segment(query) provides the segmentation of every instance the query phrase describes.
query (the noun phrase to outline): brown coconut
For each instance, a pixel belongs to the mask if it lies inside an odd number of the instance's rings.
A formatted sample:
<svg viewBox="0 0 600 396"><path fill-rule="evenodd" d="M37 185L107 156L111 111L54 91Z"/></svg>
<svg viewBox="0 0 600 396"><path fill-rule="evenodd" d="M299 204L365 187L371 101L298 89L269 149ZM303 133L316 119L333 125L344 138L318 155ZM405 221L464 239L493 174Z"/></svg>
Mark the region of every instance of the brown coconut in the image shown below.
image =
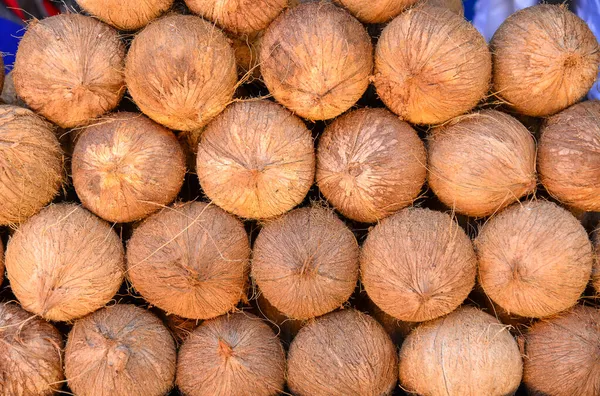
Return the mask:
<svg viewBox="0 0 600 396"><path fill-rule="evenodd" d="M360 222L373 223L411 204L417 198L425 181L427 157L424 145L413 128L385 109L359 109L343 115L327 126L319 141L317 156L317 166L316 179L320 190L328 201L346 217Z"/></svg>
<svg viewBox="0 0 600 396"><path fill-rule="evenodd" d="M514 204L489 220L482 229L475 243L479 260L479 282L488 296L510 314L515 314L525 317L546 317L560 312L576 304L591 276L593 259L592 246L587 234L581 223L567 211L552 203L544 201L534 201Z"/></svg>
<svg viewBox="0 0 600 396"><path fill-rule="evenodd" d="M233 309L245 294L249 263L250 249L248 237L241 222L213 205L199 202L173 205L150 217L135 229L128 243L127 256L127 266L128 276L134 287L147 301L165 311L185 318L198 319L207 319L221 315Z"/></svg>
<svg viewBox="0 0 600 396"><path fill-rule="evenodd" d="M51 396L60 390L64 376L62 366L62 353L63 341L61 335L54 326L43 320L33 316L15 304L3 303L0 306L0 369L0 394L7 396Z"/></svg>
<svg viewBox="0 0 600 396"><path fill-rule="evenodd" d="M414 4L419 0L333 0L337 3L345 8L363 23L383 23L388 21L395 17L407 8L408 8Z"/></svg>
<svg viewBox="0 0 600 396"><path fill-rule="evenodd" d="M311 120L323 120L333 118L341 114L354 105L367 89L373 65L372 46L370 38L365 28L346 11L330 3L310 2L289 9L274 21L265 32L261 43L260 54L261 71L265 84L275 99L301 117Z"/></svg>
<svg viewBox="0 0 600 396"><path fill-rule="evenodd" d="M461 16L464 16L464 6L462 0L421 0L421 2L429 6L440 7L446 8L452 11Z"/></svg>
<svg viewBox="0 0 600 396"><path fill-rule="evenodd" d="M237 81L237 75L234 52L226 36L210 23L196 16L184 15L168 15L150 24L134 38L127 56L125 75L128 89L134 101L143 112L155 121L172 129L189 131L201 128L224 109L232 99Z"/></svg>
<svg viewBox="0 0 600 396"><path fill-rule="evenodd" d="M294 395L303 396L389 395L393 392L397 379L397 356L395 347L386 332L375 319L352 309L348 309L328 314L308 324L301 329L290 346L288 357L288 386Z"/></svg>
<svg viewBox="0 0 600 396"><path fill-rule="evenodd" d="M493 82L495 91L500 98L508 103L517 111L526 115L539 117L554 114L579 101L589 90L596 79L600 57L600 49L594 35L584 21L569 11L566 6L549 5L545 4L527 8L513 14L498 28L490 43L494 58Z"/></svg>
<svg viewBox="0 0 600 396"><path fill-rule="evenodd" d="M260 45L262 37L262 32L252 35L246 35L232 36L231 40L234 51L236 62L238 69L238 74L243 81L247 82L251 82L256 79L260 78L259 56L260 50Z"/></svg>
<svg viewBox="0 0 600 396"><path fill-rule="evenodd" d="M108 303L118 290L123 280L124 272L124 254L121 240L111 226L76 204L58 204L49 206L30 219L17 230L8 243L5 260L7 276L10 281L12 291L25 309L46 319L56 321L69 321L91 313Z"/></svg>
<svg viewBox="0 0 600 396"><path fill-rule="evenodd" d="M405 120L417 124L437 124L445 122L474 108L486 95L490 86L491 70L491 55L484 38L469 22L449 9L438 7L418 6L403 13L387 25L378 41L375 56L375 77L374 84L378 94L389 109Z"/></svg>
<svg viewBox="0 0 600 396"><path fill-rule="evenodd" d="M428 179L429 185L438 198L446 205L459 213L474 217L484 217L492 214L534 191L536 187L536 147L532 134L518 121L509 115L493 110L486 110L454 119L443 127L434 130L429 139L428 152L429 156Z"/></svg>
<svg viewBox="0 0 600 396"><path fill-rule="evenodd" d="M128 31L140 29L146 25L152 20L158 17L172 7L173 0L156 0L134 1L112 0L76 0L80 7L87 12L93 15L102 21L111 25L118 29Z"/></svg>
<svg viewBox="0 0 600 396"><path fill-rule="evenodd" d="M129 222L141 219L169 204L177 197L183 183L186 170L186 157L174 133L139 114L131 113L116 113L105 118L97 124L86 128L78 139L73 152L72 165L73 185L84 206L99 216L110 222Z"/></svg>
<svg viewBox="0 0 600 396"><path fill-rule="evenodd" d="M86 396L133 395L144 396L163 396L173 387L176 368L176 351L175 344L168 330L156 316L141 308L127 304L118 304L98 311L76 322L69 334L65 352L65 373L70 389L77 395Z"/></svg>
<svg viewBox="0 0 600 396"><path fill-rule="evenodd" d="M178 346L182 344L190 335L201 323L201 320L190 319L184 318L176 315L170 314L164 314L163 320L177 344Z"/></svg>
<svg viewBox="0 0 600 396"><path fill-rule="evenodd" d="M14 83L18 96L22 98L30 108L62 127L67 128L87 124L93 119L115 108L121 100L125 90L123 72L125 49L119 38L117 31L93 18L77 14L62 14L38 21L32 22L20 43L13 72Z"/></svg>
<svg viewBox="0 0 600 396"><path fill-rule="evenodd" d="M216 204L224 209L241 217L263 219L283 214L302 202L314 182L315 158L312 135L301 120L277 104L265 100L236 102L209 125L203 133L198 147L197 164L197 173L202 187L207 196Z"/></svg>
<svg viewBox="0 0 600 396"><path fill-rule="evenodd" d="M523 364L519 347L506 326L492 316L472 307L462 307L447 316L419 325L407 338L401 347L399 373L401 386L411 393L423 395L444 395L451 396L474 395L500 396L511 395L515 393L521 381Z"/></svg>
<svg viewBox="0 0 600 396"><path fill-rule="evenodd" d="M187 396L211 396L217 394L223 396L275 396L283 392L285 381L285 353L279 340L268 325L258 317L244 312L230 314L206 321L192 333L182 346L179 352L177 370L177 386Z"/></svg>
<svg viewBox="0 0 600 396"><path fill-rule="evenodd" d="M524 367L524 382L529 390L535 394L546 394L556 396L570 396L574 395L591 396L600 394L600 361L598 357L600 353L600 311L594 308L582 306L577 306L571 310L552 318L535 323L526 335Z"/></svg>
<svg viewBox="0 0 600 396"><path fill-rule="evenodd" d="M358 244L351 230L331 211L324 208L314 207L297 209L265 225L254 243L252 266L252 277L266 299L280 312L293 319L307 319L330 312L339 307L352 295L358 279L359 261L359 249Z"/></svg>
<svg viewBox="0 0 600 396"><path fill-rule="evenodd" d="M471 241L462 228L448 214L419 208L405 209L382 221L370 231L361 253L361 279L367 293L376 305L391 316L403 321L419 322L433 319L453 311L464 301L475 285L477 262L476 257Z"/></svg>

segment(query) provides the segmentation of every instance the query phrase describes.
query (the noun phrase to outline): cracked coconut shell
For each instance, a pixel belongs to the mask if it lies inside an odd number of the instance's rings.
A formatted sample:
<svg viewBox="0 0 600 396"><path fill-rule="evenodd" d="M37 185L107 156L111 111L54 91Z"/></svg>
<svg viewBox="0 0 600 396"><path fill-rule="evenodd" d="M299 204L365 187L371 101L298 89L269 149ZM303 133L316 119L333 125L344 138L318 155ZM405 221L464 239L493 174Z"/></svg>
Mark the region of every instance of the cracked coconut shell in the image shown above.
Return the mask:
<svg viewBox="0 0 600 396"><path fill-rule="evenodd" d="M553 203L542 201L516 203L489 220L480 232L475 244L479 260L479 281L487 296L509 313L526 317L545 317L561 312L576 304L591 277L593 258L592 245L584 228L572 214Z"/></svg>
<svg viewBox="0 0 600 396"><path fill-rule="evenodd" d="M65 351L65 373L70 389L78 396L114 396L118 395L139 396L163 396L173 387L176 369L176 350L174 341L167 329L157 317L144 309L128 304L118 304L100 310L82 319L76 321L69 335Z"/></svg>
<svg viewBox="0 0 600 396"><path fill-rule="evenodd" d="M201 128L222 111L232 100L237 81L237 74L234 51L227 38L218 28L198 17L187 15L170 15L152 22L134 38L126 60L125 77L130 94L141 111L157 122L171 129L187 131Z"/></svg>
<svg viewBox="0 0 600 396"><path fill-rule="evenodd" d="M87 124L95 118L115 108L119 103L125 91L123 72L125 48L118 35L117 31L95 19L77 14L62 14L30 23L27 31L20 42L13 73L14 84L19 97L23 99L30 108L63 128L69 128Z"/></svg>
<svg viewBox="0 0 600 396"><path fill-rule="evenodd" d="M384 23L395 17L403 11L415 4L419 0L333 0L337 3L345 8L358 19L364 23Z"/></svg>
<svg viewBox="0 0 600 396"><path fill-rule="evenodd" d="M55 204L47 207L30 219L18 229L9 241L6 252L5 264L12 291L25 309L46 319L56 321L69 321L86 315L104 306L117 292L123 280L125 267L122 242L110 225L76 204Z"/></svg>
<svg viewBox="0 0 600 396"><path fill-rule="evenodd" d="M139 114L131 113L117 113L104 118L98 124L85 128L78 138L73 152L72 165L73 185L84 206L97 215L110 222L124 223L141 219L169 204L177 197L184 180L186 169L186 159L182 148L174 133Z"/></svg>
<svg viewBox="0 0 600 396"><path fill-rule="evenodd" d="M178 358L177 371L177 386L187 396L211 396L217 394L221 396L275 396L283 392L285 381L285 353L279 340L268 325L258 317L244 312L239 312L206 321L191 334L181 347Z"/></svg>
<svg viewBox="0 0 600 396"><path fill-rule="evenodd" d="M139 1L109 0L76 0L80 7L87 12L93 15L102 21L111 25L120 30L130 31L140 29L159 16L171 8L174 0L149 0Z"/></svg>
<svg viewBox="0 0 600 396"><path fill-rule="evenodd" d="M520 113L531 116L542 117L556 113L579 101L590 90L596 78L600 61L600 49L594 35L585 22L568 10L566 5L557 6L544 4L527 8L513 14L505 20L495 33L490 43L492 49L494 62L493 79L494 90L499 98L505 101Z"/></svg>
<svg viewBox="0 0 600 396"><path fill-rule="evenodd" d="M388 108L402 119L415 124L440 124L467 112L476 106L486 95L490 86L491 72L491 55L484 38L469 22L449 9L439 7L417 6L401 14L386 26L379 39L375 53L375 73L374 84L378 94Z"/></svg>
<svg viewBox="0 0 600 396"><path fill-rule="evenodd" d="M456 118L443 127L435 129L429 138L428 151L429 158L428 177L429 185L438 198L447 206L459 213L474 217L484 217L495 213L522 197L536 190L536 148L533 136L519 121L508 115L492 109Z"/></svg>
<svg viewBox="0 0 600 396"><path fill-rule="evenodd" d="M336 117L352 107L361 97L368 87L373 65L371 40L365 28L346 11L330 3L310 2L288 9L266 29L261 43L260 56L261 73L269 91L277 101L301 117L311 120L324 120Z"/></svg>

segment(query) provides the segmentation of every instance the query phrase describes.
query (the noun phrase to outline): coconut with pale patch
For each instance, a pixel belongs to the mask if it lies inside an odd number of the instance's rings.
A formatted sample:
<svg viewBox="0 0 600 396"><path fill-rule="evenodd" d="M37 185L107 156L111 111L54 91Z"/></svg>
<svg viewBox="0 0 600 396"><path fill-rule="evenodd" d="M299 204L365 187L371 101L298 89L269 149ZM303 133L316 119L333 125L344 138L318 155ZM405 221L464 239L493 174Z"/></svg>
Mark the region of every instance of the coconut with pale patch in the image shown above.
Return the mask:
<svg viewBox="0 0 600 396"><path fill-rule="evenodd" d="M505 20L495 33L490 43L494 59L493 81L494 89L499 98L505 101L520 113L531 116L542 117L556 113L579 101L590 90L596 78L600 61L600 49L594 35L584 21L563 6L543 4L527 8L513 14Z"/></svg>
<svg viewBox="0 0 600 396"><path fill-rule="evenodd" d="M260 54L261 73L269 91L277 101L302 117L311 120L324 120L336 117L352 107L361 97L368 87L373 65L372 46L370 38L365 28L346 11L330 3L308 2L289 9L280 16L266 29L261 43Z"/></svg>
<svg viewBox="0 0 600 396"><path fill-rule="evenodd" d="M173 387L176 369L176 351L175 344L168 330L156 316L142 308L127 304L119 304L99 310L86 317L76 321L69 335L65 351L65 374L70 388L76 395L89 396L128 395L163 396Z"/></svg>
<svg viewBox="0 0 600 396"><path fill-rule="evenodd" d="M491 72L491 55L484 38L469 22L449 9L420 5L401 14L386 26L379 39L375 53L375 75L374 84L379 96L390 110L405 120L415 124L440 124L467 112L476 106L487 94L490 86Z"/></svg>
<svg viewBox="0 0 600 396"><path fill-rule="evenodd" d="M345 8L358 19L364 23L384 23L399 15L401 12L415 4L419 0L333 0L337 3Z"/></svg>
<svg viewBox="0 0 600 396"><path fill-rule="evenodd" d="M134 38L126 60L125 77L130 94L141 111L157 122L172 129L188 131L201 128L222 111L232 99L237 83L237 74L234 51L225 35L210 23L198 17L189 15L170 15L159 19L149 25Z"/></svg>
<svg viewBox="0 0 600 396"><path fill-rule="evenodd" d="M125 268L123 246L119 237L109 224L101 220L86 210L75 204L55 204L47 207L30 219L18 229L9 241L6 251L5 264L12 291L25 309L46 319L56 321L69 321L86 315L104 306L117 292L123 280Z"/></svg>
<svg viewBox="0 0 600 396"><path fill-rule="evenodd" d="M516 203L489 220L480 232L475 242L479 263L479 281L486 294L509 314L515 314L525 317L546 317L561 312L576 304L591 277L593 258L592 245L585 230L581 224L572 214L553 203L542 201Z"/></svg>
<svg viewBox="0 0 600 396"><path fill-rule="evenodd" d="M111 25L120 30L130 31L140 29L159 16L171 8L174 0L154 0L134 1L112 0L76 0L80 7L87 12L93 15L102 21Z"/></svg>
<svg viewBox="0 0 600 396"><path fill-rule="evenodd" d="M63 128L69 128L87 124L97 117L115 108L119 103L125 91L123 73L125 50L116 30L93 18L77 14L62 14L31 23L19 44L13 74L14 83L18 96L22 98L30 108Z"/></svg>

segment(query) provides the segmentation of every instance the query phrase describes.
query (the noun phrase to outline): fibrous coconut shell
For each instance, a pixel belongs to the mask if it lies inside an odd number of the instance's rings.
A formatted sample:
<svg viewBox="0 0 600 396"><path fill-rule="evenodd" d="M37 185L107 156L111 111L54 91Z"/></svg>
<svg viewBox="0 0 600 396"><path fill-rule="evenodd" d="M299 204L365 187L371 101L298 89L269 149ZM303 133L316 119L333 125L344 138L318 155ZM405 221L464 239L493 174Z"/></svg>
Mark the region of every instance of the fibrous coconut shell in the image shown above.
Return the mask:
<svg viewBox="0 0 600 396"><path fill-rule="evenodd" d="M102 21L111 25L118 29L128 31L140 29L172 7L173 0L154 0L134 1L112 0L76 0L79 6Z"/></svg>
<svg viewBox="0 0 600 396"><path fill-rule="evenodd" d="M462 0L421 0L421 2L429 6L432 6L446 8L452 11L461 16L464 16L464 6Z"/></svg>
<svg viewBox="0 0 600 396"><path fill-rule="evenodd" d="M250 82L260 78L259 55L262 36L262 32L258 32L257 34L232 36L231 39L234 50L236 62L238 69L238 74L243 81Z"/></svg>
<svg viewBox="0 0 600 396"><path fill-rule="evenodd" d="M334 1L345 8L358 19L364 23L384 23L395 17L407 8L408 8L414 4L419 0L336 0Z"/></svg>

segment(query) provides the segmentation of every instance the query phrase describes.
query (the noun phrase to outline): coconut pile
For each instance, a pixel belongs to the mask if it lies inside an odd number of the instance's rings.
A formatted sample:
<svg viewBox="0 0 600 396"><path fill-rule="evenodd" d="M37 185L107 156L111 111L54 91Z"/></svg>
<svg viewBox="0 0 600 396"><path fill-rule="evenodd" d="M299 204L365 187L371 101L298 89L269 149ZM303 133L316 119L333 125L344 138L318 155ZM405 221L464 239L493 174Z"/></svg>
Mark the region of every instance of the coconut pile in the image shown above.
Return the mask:
<svg viewBox="0 0 600 396"><path fill-rule="evenodd" d="M11 72L0 80L0 396L74 395L79 396L374 396L415 394L426 396L503 395L600 396L600 186L600 102L584 100L599 72L600 46L587 25L563 6L539 5L515 13L501 25L489 44L464 17L460 0L337 0L333 1L241 0L79 0L73 12L28 23Z"/></svg>

